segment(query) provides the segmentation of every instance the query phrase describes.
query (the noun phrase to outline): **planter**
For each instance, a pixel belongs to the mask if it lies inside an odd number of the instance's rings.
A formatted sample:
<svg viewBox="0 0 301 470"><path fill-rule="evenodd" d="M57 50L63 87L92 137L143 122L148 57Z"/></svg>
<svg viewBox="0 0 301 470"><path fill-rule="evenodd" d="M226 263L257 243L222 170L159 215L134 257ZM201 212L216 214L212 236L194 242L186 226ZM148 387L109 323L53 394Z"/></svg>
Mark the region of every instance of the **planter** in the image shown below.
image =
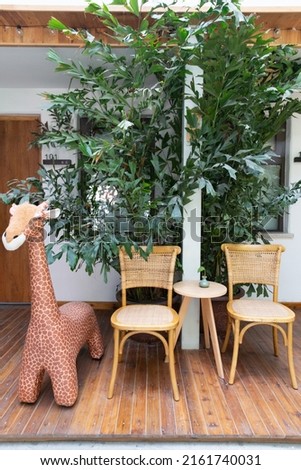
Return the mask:
<svg viewBox="0 0 301 470"><path fill-rule="evenodd" d="M199 282L199 286L202 288L208 288L209 286L209 281L208 281L206 276L202 276L201 280Z"/></svg>
<svg viewBox="0 0 301 470"><path fill-rule="evenodd" d="M228 295L220 297L212 298L212 303L215 320L218 337L222 340L224 339L226 331L228 319L227 309L226 307L228 300ZM241 287L238 292L234 297L236 299L242 298L245 292ZM200 330L203 334L203 323L201 320L200 325ZM201 304L200 306L200 312L201 310Z"/></svg>

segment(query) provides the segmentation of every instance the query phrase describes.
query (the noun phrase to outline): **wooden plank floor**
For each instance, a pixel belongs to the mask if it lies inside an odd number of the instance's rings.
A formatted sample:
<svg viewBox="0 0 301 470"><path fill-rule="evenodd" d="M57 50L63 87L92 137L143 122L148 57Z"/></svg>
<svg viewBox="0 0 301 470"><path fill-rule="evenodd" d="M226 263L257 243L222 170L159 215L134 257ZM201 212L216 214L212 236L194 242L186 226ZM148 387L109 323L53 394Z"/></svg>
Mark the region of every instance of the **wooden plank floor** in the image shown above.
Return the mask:
<svg viewBox="0 0 301 470"><path fill-rule="evenodd" d="M97 315L105 338L106 348L102 361L92 360L84 347L78 358L79 396L75 405L71 408L60 407L55 404L49 379L45 377L41 396L34 405L19 403L17 394L19 370L23 344L29 317L29 306L6 306L0 308L0 349L1 353L0 412L0 441L90 440L119 441L195 441L301 442L301 312L297 313L294 336L295 342L295 367L300 390L291 389L287 366L285 349L281 346L279 359L273 356L270 334L265 327L254 329L249 332L241 349L235 384L231 386L217 377L212 351L203 349L190 351L176 348L177 374L181 399L176 404L172 397L167 364L163 363L163 349L161 344L147 344L129 341L125 350L125 360L120 364L114 397L110 401L106 397L113 352L112 333L109 320L111 312L98 311ZM228 377L230 361L230 350L222 356L226 377Z"/></svg>

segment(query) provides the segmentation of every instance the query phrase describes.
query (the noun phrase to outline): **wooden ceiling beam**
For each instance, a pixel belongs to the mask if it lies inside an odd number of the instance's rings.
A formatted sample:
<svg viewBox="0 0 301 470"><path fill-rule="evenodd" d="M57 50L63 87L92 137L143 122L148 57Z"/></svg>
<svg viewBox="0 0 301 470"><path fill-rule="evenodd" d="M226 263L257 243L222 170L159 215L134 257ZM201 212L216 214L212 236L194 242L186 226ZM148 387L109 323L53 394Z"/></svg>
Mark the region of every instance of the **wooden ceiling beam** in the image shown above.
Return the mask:
<svg viewBox="0 0 301 470"><path fill-rule="evenodd" d="M68 39L64 34L55 31L51 31L47 26L49 19L53 16L72 28L77 28L88 29L95 37L100 38L114 46L116 46L97 17L81 10L77 11L73 7L72 11L68 11L64 6L63 10L55 7L55 10L37 9L28 9L29 7L22 9L6 9L1 6L0 15L0 46L77 46L82 43L73 37ZM288 12L278 11L268 12L257 11L257 23L262 25L262 30L265 31L268 37L274 37L277 44L292 44L301 47L301 8ZM120 7L115 7L115 14L120 22L134 26L137 20L125 10ZM245 11L246 14L254 12L250 11Z"/></svg>
<svg viewBox="0 0 301 470"><path fill-rule="evenodd" d="M74 37L68 37L57 31L53 31L45 27L22 27L22 28L7 26L0 26L0 46L42 46L46 47L50 46L73 47L77 47L83 45L83 42ZM265 33L265 37L271 37L275 39L275 44L291 44L301 48L301 30L285 30L276 28ZM113 47L122 47L119 43L113 41L106 33L105 28L89 28L89 32L94 36L101 39Z"/></svg>

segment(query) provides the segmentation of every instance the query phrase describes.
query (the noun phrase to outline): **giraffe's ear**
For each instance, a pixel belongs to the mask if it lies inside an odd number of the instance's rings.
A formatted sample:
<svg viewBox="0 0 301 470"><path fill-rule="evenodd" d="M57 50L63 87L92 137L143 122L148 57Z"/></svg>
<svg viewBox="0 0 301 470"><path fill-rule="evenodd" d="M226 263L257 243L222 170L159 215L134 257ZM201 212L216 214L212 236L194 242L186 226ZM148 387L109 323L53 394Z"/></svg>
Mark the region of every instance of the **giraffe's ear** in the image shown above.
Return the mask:
<svg viewBox="0 0 301 470"><path fill-rule="evenodd" d="M45 217L44 215L48 208L48 202L47 201L40 203L37 207L36 205L34 217L37 218L41 218Z"/></svg>
<svg viewBox="0 0 301 470"><path fill-rule="evenodd" d="M41 218L39 217L46 219L55 219L59 217L60 213L60 209L56 208L57 209L48 209L49 204L48 201L44 201L38 206L37 206L34 218Z"/></svg>
<svg viewBox="0 0 301 470"><path fill-rule="evenodd" d="M10 215L14 215L15 211L17 207L18 206L14 203L13 203L9 211Z"/></svg>
<svg viewBox="0 0 301 470"><path fill-rule="evenodd" d="M56 208L57 209L52 209L44 211L43 216L47 219L57 219L60 215L60 209Z"/></svg>

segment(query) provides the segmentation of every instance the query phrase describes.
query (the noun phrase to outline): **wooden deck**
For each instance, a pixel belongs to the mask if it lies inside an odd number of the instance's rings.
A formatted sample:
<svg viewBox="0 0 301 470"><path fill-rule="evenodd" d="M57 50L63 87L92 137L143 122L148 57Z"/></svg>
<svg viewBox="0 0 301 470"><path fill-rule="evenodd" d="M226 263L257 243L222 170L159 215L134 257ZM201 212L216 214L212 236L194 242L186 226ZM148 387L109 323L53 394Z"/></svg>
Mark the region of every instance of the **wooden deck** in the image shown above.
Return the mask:
<svg viewBox="0 0 301 470"><path fill-rule="evenodd" d="M105 355L101 361L91 359L86 349L82 350L78 358L79 396L75 405L71 408L60 407L55 404L49 379L45 377L41 396L35 405L20 404L17 395L19 370L23 343L29 318L29 306L1 306L0 311L1 386L0 393L0 441L68 441L72 440L123 441L239 442L301 442L301 311L297 316L294 335L295 343L295 366L300 389L294 391L290 385L285 349L281 346L279 359L273 356L270 332L264 327L249 332L241 349L235 385L230 386L217 377L212 351L203 349L190 351L181 349L179 343L176 348L177 374L181 398L179 402L173 402L167 365L163 361L163 349L161 344L147 344L129 341L125 353L125 361L120 364L114 397L110 401L106 397L112 358L112 333L109 320L111 311L97 311L106 344ZM223 355L225 373L228 377L230 361L230 351Z"/></svg>

